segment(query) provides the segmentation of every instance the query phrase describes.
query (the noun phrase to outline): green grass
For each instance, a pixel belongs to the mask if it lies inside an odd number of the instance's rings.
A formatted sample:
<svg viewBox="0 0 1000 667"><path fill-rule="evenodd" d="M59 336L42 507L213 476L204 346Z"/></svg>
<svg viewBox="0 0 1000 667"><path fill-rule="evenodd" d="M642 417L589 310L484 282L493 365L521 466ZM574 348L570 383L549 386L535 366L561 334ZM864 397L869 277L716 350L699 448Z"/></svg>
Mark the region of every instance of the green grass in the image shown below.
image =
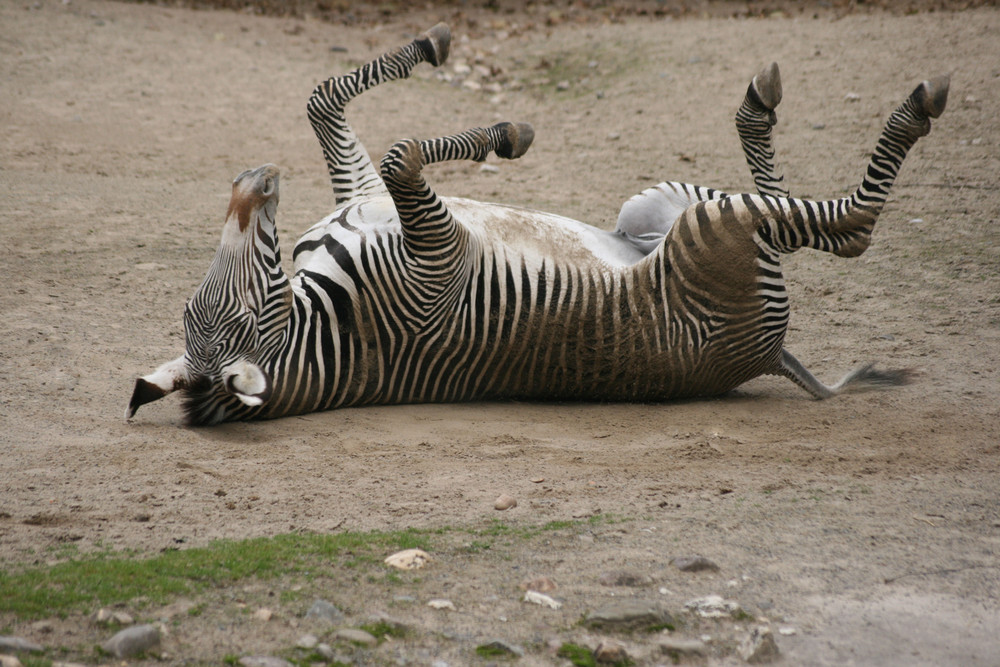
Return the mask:
<svg viewBox="0 0 1000 667"><path fill-rule="evenodd" d="M567 659L576 667L596 667L596 661L591 650L583 646L568 643L564 643L557 652L557 656Z"/></svg>
<svg viewBox="0 0 1000 667"><path fill-rule="evenodd" d="M60 554L70 559L53 565L0 569L0 613L10 613L23 620L69 615L142 598L146 604L163 604L178 597L195 595L206 590L223 588L248 579L265 580L291 576L297 581L311 581L335 571L344 576L392 584L413 583L412 576L382 567L383 556L401 549L420 548L431 551L430 543L472 535L475 539L463 549L468 553L481 553L496 547L497 540L507 545L556 531L580 529L619 521L605 514L578 521L554 521L538 526L511 525L494 519L479 527L449 528L327 535L311 534L289 534L266 538L216 541L205 547L168 551L147 557L133 552L107 552L85 555L68 550ZM189 614L196 617L204 611L204 604L192 608ZM295 598L294 594L283 595L284 603Z"/></svg>
<svg viewBox="0 0 1000 667"><path fill-rule="evenodd" d="M207 547L165 552L149 558L104 554L63 562L50 567L34 567L15 572L0 572L0 613L9 612L24 620L83 611L143 597L155 603L252 578L264 580L291 574L298 574L308 579L329 566L332 559L341 558L374 562L387 551L411 548L428 548L426 535L420 531L409 530L389 533L347 533L335 535L292 534L236 541L216 541Z"/></svg>

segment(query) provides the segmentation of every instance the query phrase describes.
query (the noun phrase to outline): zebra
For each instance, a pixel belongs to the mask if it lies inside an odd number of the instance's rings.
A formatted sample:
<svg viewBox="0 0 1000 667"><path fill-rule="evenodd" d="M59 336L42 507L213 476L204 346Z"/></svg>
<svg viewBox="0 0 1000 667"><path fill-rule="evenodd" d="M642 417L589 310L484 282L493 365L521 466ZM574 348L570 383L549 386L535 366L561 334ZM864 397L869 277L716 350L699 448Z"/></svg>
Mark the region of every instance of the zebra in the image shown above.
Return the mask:
<svg viewBox="0 0 1000 667"><path fill-rule="evenodd" d="M407 77L419 62L439 66L447 59L451 34L441 23L410 42L348 73L319 83L308 100L307 114L323 150L336 200L335 211L306 231L294 247L292 278L283 271L275 223L280 173L273 164L244 172L235 178L220 244L206 276L184 309L185 353L136 381L125 419L144 404L181 389L186 424L194 425L277 417L350 406L508 399L650 401L721 395L760 375L785 375L819 399L850 389L904 383L907 374L861 367L831 387L820 383L783 346L790 311L779 256L806 247L849 257L863 253L905 155L946 107L948 76L922 82L888 118L858 189L848 196L821 202L790 198L775 167L771 130L782 91L776 65L753 78L735 121L758 193L729 195L712 188L665 181L624 203L615 230L607 231L555 214L437 195L422 177L424 166L448 160L483 160L490 153L512 160L526 153L535 135L530 124L506 122L433 139L398 141L375 166L343 114L348 101L376 85Z"/></svg>

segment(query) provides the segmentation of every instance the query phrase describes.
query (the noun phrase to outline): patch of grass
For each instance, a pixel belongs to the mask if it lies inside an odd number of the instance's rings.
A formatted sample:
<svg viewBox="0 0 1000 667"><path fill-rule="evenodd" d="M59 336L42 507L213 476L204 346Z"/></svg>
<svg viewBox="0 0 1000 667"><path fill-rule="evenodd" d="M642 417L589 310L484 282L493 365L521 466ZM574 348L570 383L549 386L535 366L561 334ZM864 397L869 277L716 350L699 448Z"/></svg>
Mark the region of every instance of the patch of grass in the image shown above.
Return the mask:
<svg viewBox="0 0 1000 667"><path fill-rule="evenodd" d="M53 661L48 658L30 655L25 655L20 658L20 664L24 667L52 667Z"/></svg>
<svg viewBox="0 0 1000 667"><path fill-rule="evenodd" d="M477 646L475 650L476 654L482 658L489 660L498 659L515 660L518 656L503 648L494 644L485 644Z"/></svg>
<svg viewBox="0 0 1000 667"><path fill-rule="evenodd" d="M557 656L567 659L576 667L596 667L596 661L591 650L586 647L569 643L565 643L557 650Z"/></svg>
<svg viewBox="0 0 1000 667"><path fill-rule="evenodd" d="M359 627L373 636L381 642L386 637L396 638L396 639L404 637L406 633L405 629L394 624L384 621L375 621L377 622L367 623Z"/></svg>
<svg viewBox="0 0 1000 667"><path fill-rule="evenodd" d="M31 567L15 573L0 572L0 612L10 612L23 619L33 619L108 606L142 596L154 603L164 603L169 599L227 585L249 578L269 579L284 575L309 573L346 554L355 559L364 556L366 561L374 563L386 552L410 548L428 548L426 536L419 531L407 530L387 533L346 533L334 535L293 534L236 541L229 540L214 542L207 547L165 552L149 558L126 557L104 554L63 562L50 567Z"/></svg>

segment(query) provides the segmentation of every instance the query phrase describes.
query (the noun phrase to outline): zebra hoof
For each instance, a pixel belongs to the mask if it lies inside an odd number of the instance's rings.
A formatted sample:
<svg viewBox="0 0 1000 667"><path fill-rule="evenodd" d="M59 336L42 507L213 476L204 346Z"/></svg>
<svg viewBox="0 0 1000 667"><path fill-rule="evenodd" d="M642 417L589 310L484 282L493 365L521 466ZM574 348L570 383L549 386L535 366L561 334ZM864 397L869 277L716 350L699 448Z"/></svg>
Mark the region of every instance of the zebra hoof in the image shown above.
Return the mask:
<svg viewBox="0 0 1000 667"><path fill-rule="evenodd" d="M449 26L444 23L439 23L425 32L416 40L424 54L426 61L436 67L442 65L447 59L449 54L451 34Z"/></svg>
<svg viewBox="0 0 1000 667"><path fill-rule="evenodd" d="M507 159L515 159L525 154L533 141L534 134L533 127L527 123L516 123L504 122L493 126L503 134L503 139L495 150L497 156Z"/></svg>
<svg viewBox="0 0 1000 667"><path fill-rule="evenodd" d="M772 62L771 64L763 68L752 80L751 85L755 92L761 104L768 110L772 111L780 104L782 97L782 87L779 68L776 62Z"/></svg>
<svg viewBox="0 0 1000 667"><path fill-rule="evenodd" d="M929 118L938 118L945 109L948 95L950 80L950 75L945 74L930 80L924 81L916 88L911 96L918 110Z"/></svg>

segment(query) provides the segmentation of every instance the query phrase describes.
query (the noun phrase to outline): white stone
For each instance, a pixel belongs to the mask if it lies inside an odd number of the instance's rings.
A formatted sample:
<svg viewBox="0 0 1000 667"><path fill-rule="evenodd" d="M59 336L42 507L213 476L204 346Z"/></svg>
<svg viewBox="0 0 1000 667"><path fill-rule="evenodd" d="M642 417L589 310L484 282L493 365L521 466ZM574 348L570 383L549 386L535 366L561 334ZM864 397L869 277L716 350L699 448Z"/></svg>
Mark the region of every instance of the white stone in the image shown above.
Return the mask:
<svg viewBox="0 0 1000 667"><path fill-rule="evenodd" d="M439 610L445 610L458 611L453 603L453 602L447 599L433 599L427 602L427 606Z"/></svg>
<svg viewBox="0 0 1000 667"><path fill-rule="evenodd" d="M719 618L736 615L741 609L739 604L734 601L724 599L720 596L716 595L711 595L701 598L694 599L683 605L686 609L704 618Z"/></svg>
<svg viewBox="0 0 1000 667"><path fill-rule="evenodd" d="M393 554L387 557L384 562L388 565L395 568L405 570L417 569L422 567L432 560L429 554L423 550L414 548L401 551Z"/></svg>
<svg viewBox="0 0 1000 667"><path fill-rule="evenodd" d="M543 593L529 589L525 594L523 600L531 603L549 607L557 610L562 607L562 603Z"/></svg>
<svg viewBox="0 0 1000 667"><path fill-rule="evenodd" d="M499 511L503 511L517 506L517 500L508 494L501 494L495 501L494 508Z"/></svg>

